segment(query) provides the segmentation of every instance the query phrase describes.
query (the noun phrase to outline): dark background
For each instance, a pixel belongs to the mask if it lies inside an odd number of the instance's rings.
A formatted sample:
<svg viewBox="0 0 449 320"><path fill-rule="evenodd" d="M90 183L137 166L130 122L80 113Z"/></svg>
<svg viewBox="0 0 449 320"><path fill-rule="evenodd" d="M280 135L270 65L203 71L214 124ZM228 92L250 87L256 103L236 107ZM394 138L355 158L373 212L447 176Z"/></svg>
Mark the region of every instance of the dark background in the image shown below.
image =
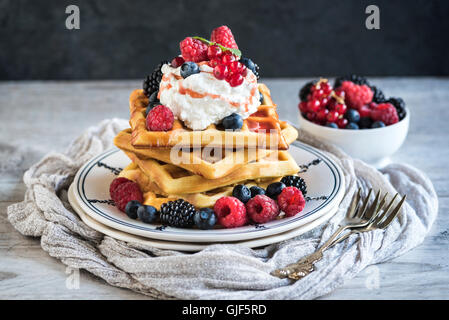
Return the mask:
<svg viewBox="0 0 449 320"><path fill-rule="evenodd" d="M401 1L397 0L371 1L350 0L328 1L320 0L252 1L236 0L203 1L161 0L148 1L86 0L81 1L47 0L0 0L0 80L47 79L107 79L142 78L151 71L159 61L173 57L179 53L179 41L190 35L209 36L212 29L223 24L230 26L244 55L251 58L260 65L262 77L274 77L329 76L352 73L374 76L449 75L448 43L449 25L449 0L439 0ZM380 7L381 30L366 30L365 25L365 7L374 3ZM66 30L65 25L66 16L65 7L71 4L79 5L81 20L80 30Z"/></svg>

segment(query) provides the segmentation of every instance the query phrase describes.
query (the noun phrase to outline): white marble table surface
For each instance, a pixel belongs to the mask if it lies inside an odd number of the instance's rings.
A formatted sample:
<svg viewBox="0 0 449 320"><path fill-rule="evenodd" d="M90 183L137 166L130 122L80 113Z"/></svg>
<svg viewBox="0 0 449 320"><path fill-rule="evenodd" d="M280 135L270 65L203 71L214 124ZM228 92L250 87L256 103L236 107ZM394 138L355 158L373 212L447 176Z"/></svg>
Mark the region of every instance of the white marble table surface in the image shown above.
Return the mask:
<svg viewBox="0 0 449 320"><path fill-rule="evenodd" d="M107 118L128 116L127 100L131 90L141 85L140 81L115 81L61 82L0 82L0 299L146 299L146 297L130 291L113 287L81 270L79 289L66 285L69 274L65 266L42 250L38 239L22 236L8 222L6 216L6 206L22 200L25 188L22 179L23 172L46 153L53 150L60 151L85 128ZM449 78L372 78L373 83L381 87L388 96L402 96L411 110L411 126L408 139L399 152L393 157L393 161L406 162L426 172L433 182L439 197L440 205L439 214L430 234L420 246L400 257L386 263L370 267L323 299L449 299L449 127ZM295 121L297 116L298 90L307 79L268 79L264 82L271 88L274 101L278 104L281 118Z"/></svg>

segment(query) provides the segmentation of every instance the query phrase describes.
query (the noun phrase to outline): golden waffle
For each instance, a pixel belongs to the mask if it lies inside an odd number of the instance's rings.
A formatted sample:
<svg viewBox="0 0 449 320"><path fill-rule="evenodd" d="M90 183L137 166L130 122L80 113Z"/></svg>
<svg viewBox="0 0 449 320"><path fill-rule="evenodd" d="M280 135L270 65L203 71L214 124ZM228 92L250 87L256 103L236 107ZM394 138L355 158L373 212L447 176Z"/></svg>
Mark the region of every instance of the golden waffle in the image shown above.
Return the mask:
<svg viewBox="0 0 449 320"><path fill-rule="evenodd" d="M145 111L148 104L148 99L141 89L135 90L131 93L129 101L130 105L130 125L132 129L132 145L137 148L164 147L171 147L176 145L189 146L221 146L265 148L276 148L282 150L288 149L288 144L281 132L281 122L278 117L275 106L271 98L269 89L263 84L259 84L259 90L262 94L264 104L259 107L257 112L244 120L243 127L238 131L228 131L220 130L213 124L201 131L194 131L184 126L182 122L175 119L172 130L166 132L162 131L147 131L146 126Z"/></svg>
<svg viewBox="0 0 449 320"><path fill-rule="evenodd" d="M220 178L250 162L266 157L278 150L266 149L245 149L241 148L236 150L223 150L220 148L221 154L216 154L205 148L193 150L185 150L179 149L174 151L170 148L149 148L141 149L133 147L131 143L131 130L127 129L119 133L114 140L114 144L119 148L124 151L132 152L140 158L145 159L152 158L163 162L177 165L191 172L202 176L208 179L215 179ZM281 123L282 132L288 144L292 143L297 137L298 133L296 129L285 123Z"/></svg>
<svg viewBox="0 0 449 320"><path fill-rule="evenodd" d="M181 198L189 202L198 208L212 207L219 198L232 195L233 186L227 186L204 192L192 194L187 194L167 195L160 191L156 184L150 182L150 178L140 170L140 169L136 164L132 163L120 172L119 177L124 177L138 183L140 188L144 194L144 204L153 206L159 209L162 204L167 202L176 200ZM251 180L242 182L240 182L248 187L255 186L266 188L271 183L279 181L279 178L256 182Z"/></svg>
<svg viewBox="0 0 449 320"><path fill-rule="evenodd" d="M165 163L152 159L141 159L135 154L131 152L125 151L127 155L149 178L149 182L156 184L163 193L168 194L188 194L208 191L222 187L232 185L239 182L249 180L259 180L280 177L297 173L299 168L295 161L288 152L284 151L277 152L266 158L249 163L243 167L233 171L226 176L216 179L207 179L199 175L194 174L180 167L170 164ZM149 188L145 188L142 190L149 190Z"/></svg>

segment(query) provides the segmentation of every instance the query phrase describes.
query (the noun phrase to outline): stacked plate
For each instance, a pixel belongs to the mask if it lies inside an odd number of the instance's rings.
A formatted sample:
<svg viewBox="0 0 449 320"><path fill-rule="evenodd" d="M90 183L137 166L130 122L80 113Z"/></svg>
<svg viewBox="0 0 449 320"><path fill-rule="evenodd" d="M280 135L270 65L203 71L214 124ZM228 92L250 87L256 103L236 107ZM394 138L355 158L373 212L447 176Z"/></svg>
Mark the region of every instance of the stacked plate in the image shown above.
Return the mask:
<svg viewBox="0 0 449 320"><path fill-rule="evenodd" d="M156 224L146 224L140 221L131 219L113 205L109 195L109 186L111 182L121 170L129 164L129 159L120 149L113 149L99 155L87 162L78 172L69 190L69 200L73 208L84 222L94 229L119 240L144 244L162 249L186 251L199 251L212 244L234 243L249 247L259 247L289 239L304 233L327 221L337 212L338 206L344 194L344 177L341 170L337 164L320 151L302 143L294 142L290 147L289 151L303 171L300 176L305 179L307 186L307 195L310 199L301 213L293 217L279 219L263 224L250 225L238 228L205 230L173 228Z"/></svg>

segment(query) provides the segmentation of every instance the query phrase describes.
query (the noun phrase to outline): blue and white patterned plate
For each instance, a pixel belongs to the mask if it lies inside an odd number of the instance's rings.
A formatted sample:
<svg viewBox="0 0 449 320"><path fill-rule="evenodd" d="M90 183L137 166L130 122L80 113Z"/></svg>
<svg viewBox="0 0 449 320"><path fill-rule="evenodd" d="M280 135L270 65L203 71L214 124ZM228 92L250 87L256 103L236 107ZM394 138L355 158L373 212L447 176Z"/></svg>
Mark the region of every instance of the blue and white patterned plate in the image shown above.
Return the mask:
<svg viewBox="0 0 449 320"><path fill-rule="evenodd" d="M115 148L105 152L93 158L80 168L74 180L73 187L76 200L83 211L93 219L109 227L135 235L161 240L189 242L220 242L239 241L259 238L281 233L295 228L299 228L321 217L338 206L344 194L344 177L341 170L335 162L320 151L305 144L294 142L290 147L289 151L300 167L304 168L300 175L305 179L308 191L307 196L311 198L307 202L304 210L298 215L273 221L263 224L250 225L231 229L217 229L209 230L187 229L169 227L156 224L146 224L140 221L131 219L115 207L109 197L109 185L119 172L131 162L123 152Z"/></svg>

